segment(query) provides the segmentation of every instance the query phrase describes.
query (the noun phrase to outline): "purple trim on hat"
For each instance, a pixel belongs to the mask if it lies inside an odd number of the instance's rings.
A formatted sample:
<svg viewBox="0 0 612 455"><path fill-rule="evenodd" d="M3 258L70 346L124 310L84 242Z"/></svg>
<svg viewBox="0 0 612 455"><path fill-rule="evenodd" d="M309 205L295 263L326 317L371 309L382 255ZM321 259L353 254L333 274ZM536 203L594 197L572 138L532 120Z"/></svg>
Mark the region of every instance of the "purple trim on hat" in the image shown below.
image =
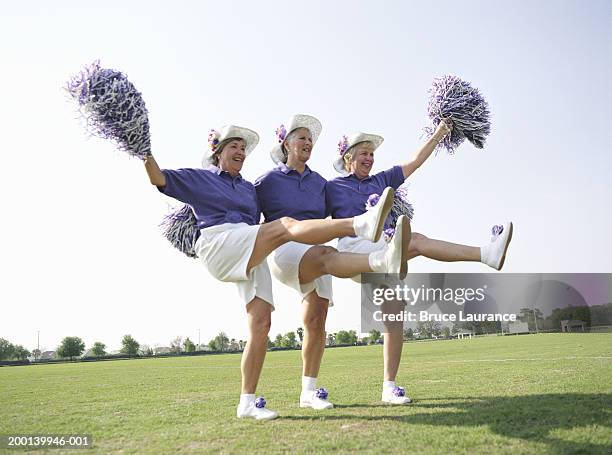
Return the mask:
<svg viewBox="0 0 612 455"><path fill-rule="evenodd" d="M340 156L343 156L344 154L348 149L348 139L346 135L343 135L340 140L338 144L338 151Z"/></svg>
<svg viewBox="0 0 612 455"><path fill-rule="evenodd" d="M287 135L287 131L284 125L282 123L276 130L275 132L278 139L278 142L281 143L284 141Z"/></svg>
<svg viewBox="0 0 612 455"><path fill-rule="evenodd" d="M210 148L212 152L215 152L219 143L220 133L217 131L213 129L212 128L209 132L208 139L209 148Z"/></svg>

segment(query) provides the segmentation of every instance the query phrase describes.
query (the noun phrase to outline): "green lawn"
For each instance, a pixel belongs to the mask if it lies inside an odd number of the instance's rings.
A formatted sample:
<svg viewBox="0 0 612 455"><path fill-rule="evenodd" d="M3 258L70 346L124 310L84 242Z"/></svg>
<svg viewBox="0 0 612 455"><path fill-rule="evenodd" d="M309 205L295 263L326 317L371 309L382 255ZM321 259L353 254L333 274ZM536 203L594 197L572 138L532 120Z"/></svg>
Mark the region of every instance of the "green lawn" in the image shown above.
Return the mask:
<svg viewBox="0 0 612 455"><path fill-rule="evenodd" d="M95 448L81 451L52 449L49 453L119 453L286 452L363 451L375 453L396 452L439 453L612 453L612 334L540 334L405 344L398 381L416 401L407 407L392 407L379 403L382 377L382 346L328 349L325 354L319 385L327 388L336 408L322 413L298 408L301 370L300 351L269 352L258 391L282 417L269 423L234 418L240 384L239 355L226 355L96 362L0 368L0 434L21 433L92 433Z"/></svg>

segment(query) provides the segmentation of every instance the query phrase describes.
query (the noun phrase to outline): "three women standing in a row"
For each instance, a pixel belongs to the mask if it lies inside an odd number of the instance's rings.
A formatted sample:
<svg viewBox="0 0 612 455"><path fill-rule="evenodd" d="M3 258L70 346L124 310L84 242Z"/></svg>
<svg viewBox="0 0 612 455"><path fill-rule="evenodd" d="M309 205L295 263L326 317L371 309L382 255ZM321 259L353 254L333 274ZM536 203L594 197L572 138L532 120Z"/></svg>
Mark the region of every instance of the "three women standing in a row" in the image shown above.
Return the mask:
<svg viewBox="0 0 612 455"><path fill-rule="evenodd" d="M257 179L254 186L239 175L245 159L258 142L258 135L251 130L231 125L211 133L203 169L160 170L152 156L144 162L151 182L162 192L191 206L201 231L195 252L214 277L223 281L234 281L246 306L250 334L242 359L242 391L237 411L237 416L271 420L278 414L266 408L264 398L255 399L255 392L265 357L274 301L267 256L275 278L297 291L301 298L304 328L302 391L299 398L300 406L321 410L333 407L325 388L315 388L325 345L325 322L329 306L333 303L331 275L346 279L367 272L396 273L406 270L407 259L421 255L443 261L481 261L497 269L501 268L512 233L512 223L504 226L491 244L481 248L458 245L431 239L417 233L411 234L406 216L399 217L393 238L387 243L380 236L392 203L393 193L429 156L437 144L450 130L452 124L442 122L430 140L408 162L371 176L375 150L382 144L382 137L358 132L341 142L339 156L333 166L344 175L329 182L306 166L321 130L321 123L310 115L294 115L276 131L278 143L270 153L276 167ZM405 404L411 401L395 383L403 342L401 334L385 334L382 401L393 404ZM382 196L374 208L366 212L364 203L373 192ZM323 244L334 238L340 238L337 250ZM260 209L266 222L259 225Z"/></svg>

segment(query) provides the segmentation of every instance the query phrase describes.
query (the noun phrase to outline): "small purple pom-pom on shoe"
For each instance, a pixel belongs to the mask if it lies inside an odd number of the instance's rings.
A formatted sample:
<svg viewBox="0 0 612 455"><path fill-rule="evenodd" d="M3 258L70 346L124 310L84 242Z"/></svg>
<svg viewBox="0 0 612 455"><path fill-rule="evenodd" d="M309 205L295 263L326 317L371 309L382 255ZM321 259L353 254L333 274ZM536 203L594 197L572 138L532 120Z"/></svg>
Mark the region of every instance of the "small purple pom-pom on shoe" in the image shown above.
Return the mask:
<svg viewBox="0 0 612 455"><path fill-rule="evenodd" d="M266 401L264 397L262 396L261 396L257 398L255 402L255 407L260 409L265 408L266 404Z"/></svg>

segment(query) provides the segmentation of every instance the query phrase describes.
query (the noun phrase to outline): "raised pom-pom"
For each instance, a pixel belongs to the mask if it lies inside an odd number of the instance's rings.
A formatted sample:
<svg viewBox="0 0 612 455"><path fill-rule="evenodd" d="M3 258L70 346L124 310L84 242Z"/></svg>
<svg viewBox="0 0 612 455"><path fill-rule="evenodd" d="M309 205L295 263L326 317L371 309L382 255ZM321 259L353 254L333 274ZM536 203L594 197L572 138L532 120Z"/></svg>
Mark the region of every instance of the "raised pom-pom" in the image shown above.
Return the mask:
<svg viewBox="0 0 612 455"><path fill-rule="evenodd" d="M87 128L90 133L103 138L112 140L117 146L119 150L142 159L151 153L148 113L142 96L124 74L118 71L101 67L99 61L95 61L72 78L66 85L66 89L72 98L78 102L81 113L85 119Z"/></svg>
<svg viewBox="0 0 612 455"><path fill-rule="evenodd" d="M200 232L197 226L197 221L191 207L187 205L182 206L173 210L165 216L160 225L163 234L170 242L173 246L189 257L196 258L195 245L199 237Z"/></svg>
<svg viewBox="0 0 612 455"><path fill-rule="evenodd" d="M459 145L466 139L478 148L483 148L486 137L490 131L490 113L487 103L477 88L472 87L470 83L452 75L447 75L440 78L434 79L432 86L429 90L430 96L428 106L428 114L433 126L428 126L424 128L427 137L432 136L442 119L450 119L453 126L451 132L438 144L437 148L444 148L450 153L454 153Z"/></svg>

